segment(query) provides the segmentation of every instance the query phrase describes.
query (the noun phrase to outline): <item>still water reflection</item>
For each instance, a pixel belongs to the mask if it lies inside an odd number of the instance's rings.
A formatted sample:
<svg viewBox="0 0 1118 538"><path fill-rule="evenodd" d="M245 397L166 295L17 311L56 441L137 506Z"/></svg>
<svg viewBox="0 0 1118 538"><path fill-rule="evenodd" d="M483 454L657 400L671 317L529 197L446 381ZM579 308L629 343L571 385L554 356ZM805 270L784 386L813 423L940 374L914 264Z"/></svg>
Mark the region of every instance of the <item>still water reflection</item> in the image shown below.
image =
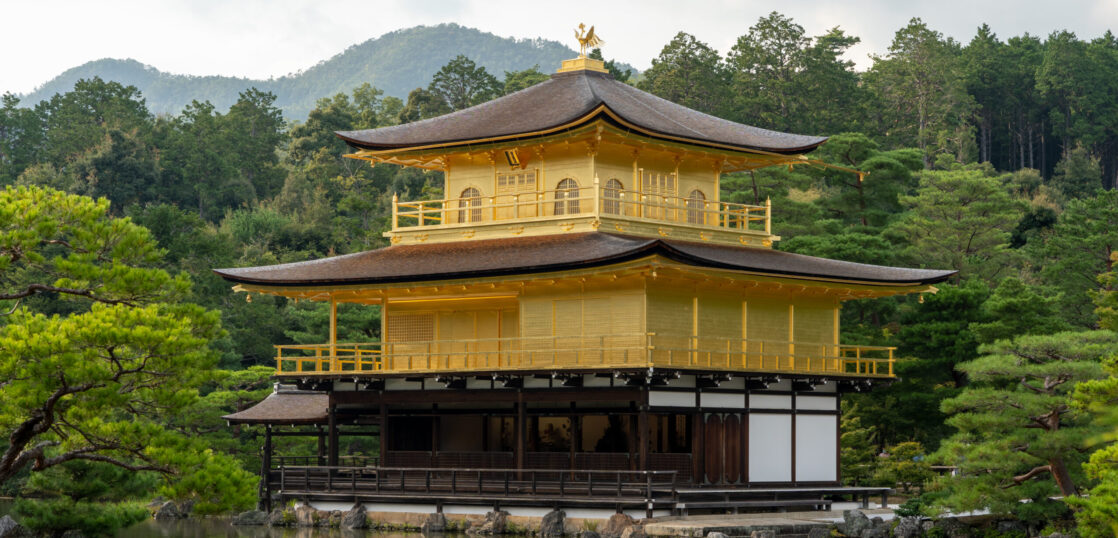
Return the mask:
<svg viewBox="0 0 1118 538"><path fill-rule="evenodd" d="M191 519L164 521L148 520L118 532L117 536L123 538L423 538L418 533L381 532L358 530L348 530L313 528L272 528L261 526L233 526L226 518L193 518ZM450 538L456 538L455 535L444 535Z"/></svg>

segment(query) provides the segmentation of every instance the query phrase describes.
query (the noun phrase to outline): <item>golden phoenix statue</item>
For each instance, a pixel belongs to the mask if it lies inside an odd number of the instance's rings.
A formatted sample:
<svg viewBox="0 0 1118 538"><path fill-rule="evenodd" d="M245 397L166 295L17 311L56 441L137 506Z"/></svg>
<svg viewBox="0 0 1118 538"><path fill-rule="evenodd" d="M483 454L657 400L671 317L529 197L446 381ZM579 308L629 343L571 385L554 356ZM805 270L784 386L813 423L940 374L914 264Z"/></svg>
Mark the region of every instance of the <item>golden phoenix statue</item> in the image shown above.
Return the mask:
<svg viewBox="0 0 1118 538"><path fill-rule="evenodd" d="M605 42L600 37L595 34L594 26L591 26L587 32L585 29L585 24L581 23L575 31L575 36L580 44L580 57L587 57L587 50L598 46Z"/></svg>

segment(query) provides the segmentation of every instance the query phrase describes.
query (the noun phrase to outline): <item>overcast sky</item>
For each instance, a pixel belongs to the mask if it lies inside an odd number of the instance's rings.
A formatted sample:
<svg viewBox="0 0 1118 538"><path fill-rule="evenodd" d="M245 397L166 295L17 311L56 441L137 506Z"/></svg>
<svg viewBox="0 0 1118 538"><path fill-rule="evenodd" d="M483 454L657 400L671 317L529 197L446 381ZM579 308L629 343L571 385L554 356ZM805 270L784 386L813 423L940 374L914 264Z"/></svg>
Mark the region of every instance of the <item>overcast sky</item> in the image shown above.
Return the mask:
<svg viewBox="0 0 1118 538"><path fill-rule="evenodd" d="M0 92L26 93L68 68L99 58L132 58L166 72L197 75L217 74L255 78L277 77L309 67L353 45L399 28L453 22L504 36L554 39L574 46L573 29L580 22L596 25L605 55L644 69L676 32L685 30L724 53L758 18L775 9L791 17L814 36L836 25L863 40L848 56L862 68L869 66L869 54L885 52L895 32L913 17L922 17L932 28L966 43L984 21L1002 38L1028 33L1044 36L1057 29L1067 29L1088 40L1118 26L1118 0L787 0L780 2L733 0L644 0L640 1L578 0L535 2L528 0L185 0L102 0L96 1L0 0L3 22L0 34Z"/></svg>

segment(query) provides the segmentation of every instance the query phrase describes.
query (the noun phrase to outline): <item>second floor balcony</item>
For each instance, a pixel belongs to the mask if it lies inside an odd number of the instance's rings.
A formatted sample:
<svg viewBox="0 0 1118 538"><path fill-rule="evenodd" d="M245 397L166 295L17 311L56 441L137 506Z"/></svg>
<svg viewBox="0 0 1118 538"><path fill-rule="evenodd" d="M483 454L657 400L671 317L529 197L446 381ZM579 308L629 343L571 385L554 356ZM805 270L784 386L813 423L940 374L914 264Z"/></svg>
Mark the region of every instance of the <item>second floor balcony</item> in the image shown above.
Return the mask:
<svg viewBox="0 0 1118 538"><path fill-rule="evenodd" d="M566 179L553 190L542 190L483 196L474 189L467 189L461 197L438 200L406 201L393 200L391 231L386 234L396 243L402 241L452 240L525 234L535 235L573 231L603 231L752 246L771 246L771 241L779 239L771 233L771 203L767 201L764 205L748 205L709 200L697 190L687 196L629 191L595 180L592 186L580 186Z"/></svg>
<svg viewBox="0 0 1118 538"><path fill-rule="evenodd" d="M276 346L277 376L332 376L414 374L458 374L554 372L583 372L620 370L671 369L750 374L783 374L885 378L894 378L894 348L820 343L712 338L647 333L630 335L529 337L386 343L349 343Z"/></svg>

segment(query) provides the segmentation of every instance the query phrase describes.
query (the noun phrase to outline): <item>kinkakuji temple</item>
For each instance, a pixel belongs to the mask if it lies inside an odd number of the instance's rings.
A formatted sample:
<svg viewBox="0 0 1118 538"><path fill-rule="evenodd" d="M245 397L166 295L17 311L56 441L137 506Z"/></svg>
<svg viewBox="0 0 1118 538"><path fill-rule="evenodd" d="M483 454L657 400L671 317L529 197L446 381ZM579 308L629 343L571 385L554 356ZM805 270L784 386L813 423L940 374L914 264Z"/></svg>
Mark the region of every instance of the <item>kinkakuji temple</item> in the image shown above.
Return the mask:
<svg viewBox="0 0 1118 538"><path fill-rule="evenodd" d="M445 200L393 201L388 248L297 263L215 270L241 292L329 303L331 324L320 345L276 345L276 391L256 406L226 417L230 423L265 425L262 505L297 501L343 509L361 502L369 511L540 514L557 507L592 518L622 511L638 517L693 511L828 506L835 498L885 489L842 488L839 471L841 395L895 379L893 349L842 344L839 309L846 300L931 292L954 271L883 267L776 251L771 206L720 202L720 178L724 173L812 163L807 155L827 138L774 132L713 117L656 97L614 79L597 59L570 59L545 82L477 106L423 121L369 130L337 133L354 151L349 158L443 171ZM338 342L336 313L339 302L381 309L381 342ZM275 454L273 439L281 435L318 436L318 454ZM379 454L341 454L341 437L377 436Z"/></svg>

